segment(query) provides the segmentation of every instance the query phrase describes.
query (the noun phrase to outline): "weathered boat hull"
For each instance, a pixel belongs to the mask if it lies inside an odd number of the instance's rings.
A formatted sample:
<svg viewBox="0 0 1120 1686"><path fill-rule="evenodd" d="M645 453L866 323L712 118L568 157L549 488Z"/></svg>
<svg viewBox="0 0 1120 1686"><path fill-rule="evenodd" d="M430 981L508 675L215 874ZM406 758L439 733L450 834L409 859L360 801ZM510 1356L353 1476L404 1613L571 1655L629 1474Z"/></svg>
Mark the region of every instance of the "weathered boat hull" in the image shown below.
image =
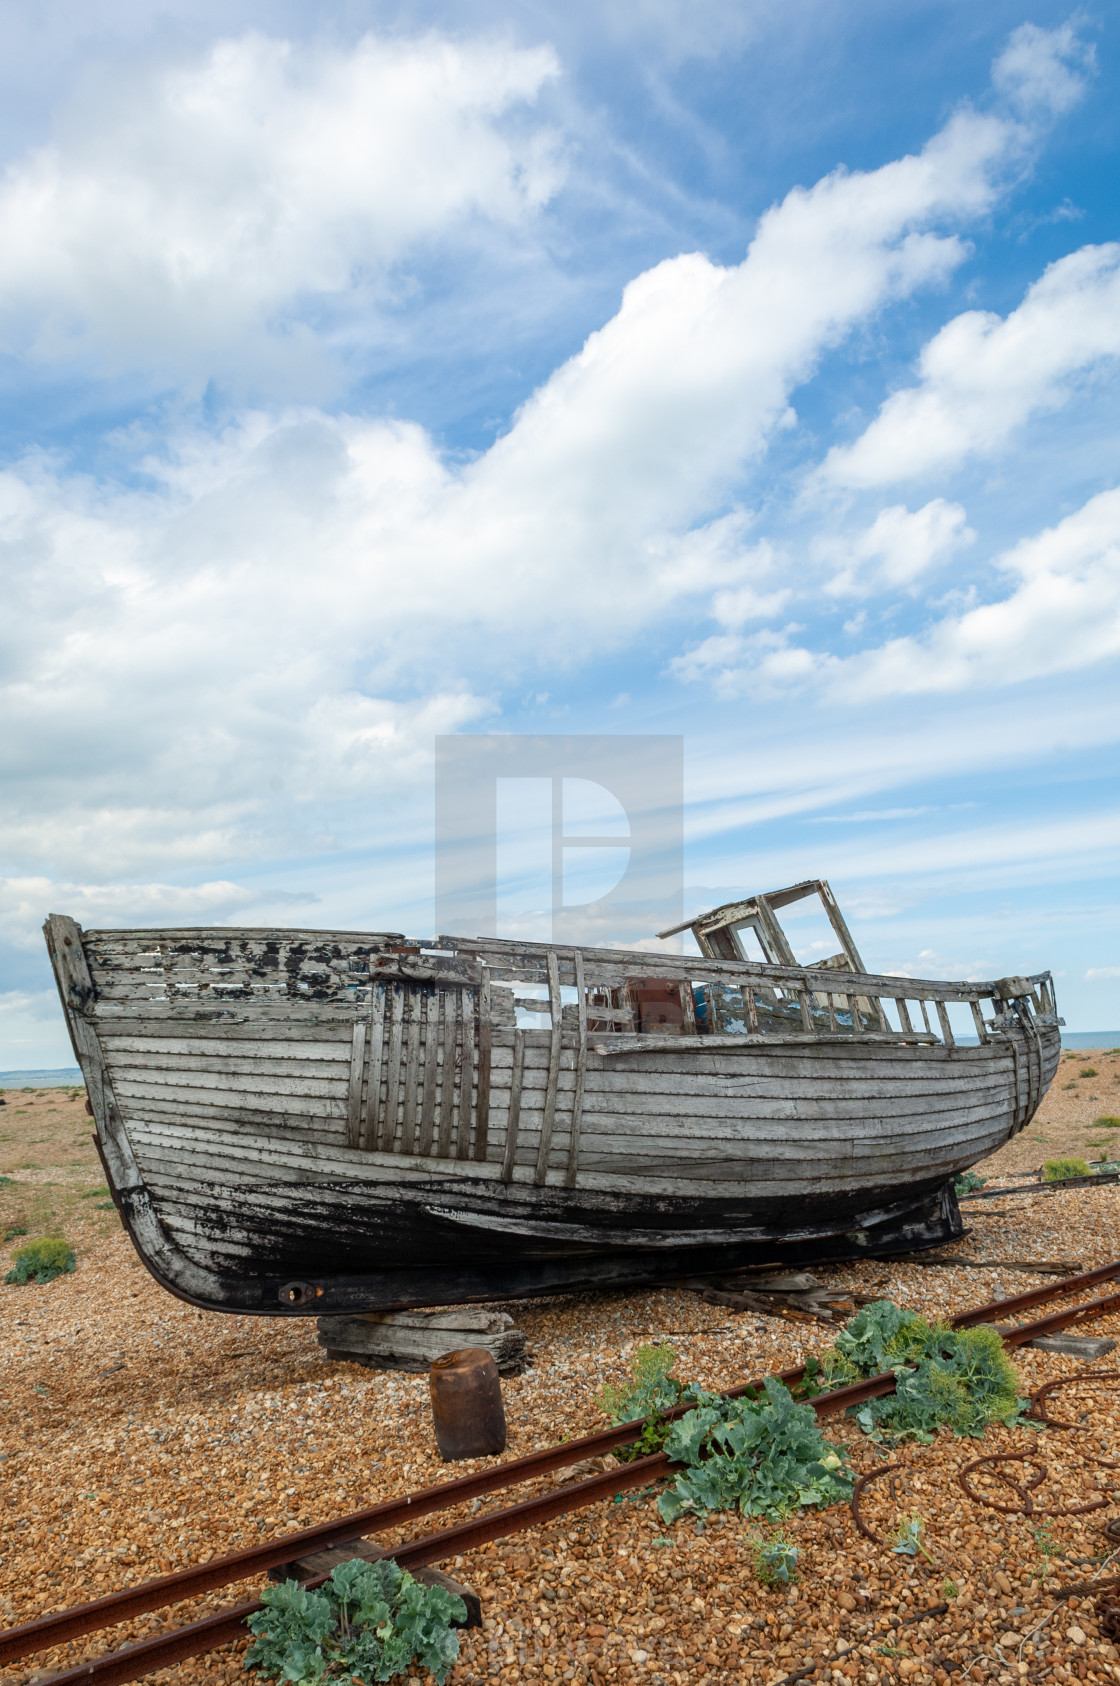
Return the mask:
<svg viewBox="0 0 1120 1686"><path fill-rule="evenodd" d="M108 1179L141 1258L172 1292L212 1308L277 1316L502 1298L596 1284L637 1284L771 1260L841 1257L931 1245L962 1233L951 1177L1000 1146L1028 1121L1055 1072L1061 1046L1055 1025L1012 1026L982 1046L808 1038L765 1045L748 1037L655 1038L647 1051L596 1052L592 1035L489 1024L440 1003L440 985L389 981L348 1000L325 988L318 1004L293 995L290 977L279 999L184 1000L139 945L180 952L207 933L82 933L72 922L54 919L47 929L77 1052L87 1079ZM325 950L350 955L363 938L321 938Z"/></svg>

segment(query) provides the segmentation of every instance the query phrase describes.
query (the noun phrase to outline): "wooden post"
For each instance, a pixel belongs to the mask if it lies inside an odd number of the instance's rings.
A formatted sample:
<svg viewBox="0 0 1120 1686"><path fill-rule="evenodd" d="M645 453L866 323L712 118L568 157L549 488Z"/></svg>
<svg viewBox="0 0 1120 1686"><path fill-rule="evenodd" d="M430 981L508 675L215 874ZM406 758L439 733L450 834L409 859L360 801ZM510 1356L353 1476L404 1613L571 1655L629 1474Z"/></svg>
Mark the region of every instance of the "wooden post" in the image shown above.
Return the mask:
<svg viewBox="0 0 1120 1686"><path fill-rule="evenodd" d="M541 1134L534 1183L539 1186L545 1184L554 1128L562 1049L562 1007L557 954L551 949L547 957L549 998L552 1024L549 1067L541 1128Z"/></svg>

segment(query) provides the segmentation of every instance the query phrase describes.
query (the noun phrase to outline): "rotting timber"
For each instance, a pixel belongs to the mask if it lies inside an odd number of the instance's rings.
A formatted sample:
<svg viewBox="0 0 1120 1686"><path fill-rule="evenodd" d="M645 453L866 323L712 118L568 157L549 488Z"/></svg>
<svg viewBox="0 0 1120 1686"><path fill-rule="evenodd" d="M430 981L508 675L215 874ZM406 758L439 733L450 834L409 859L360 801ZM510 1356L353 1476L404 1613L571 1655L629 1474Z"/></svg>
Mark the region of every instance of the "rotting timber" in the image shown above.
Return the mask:
<svg viewBox="0 0 1120 1686"><path fill-rule="evenodd" d="M764 1263L846 1257L936 1245L962 1233L952 1179L1028 1124L1053 1078L1061 1050L1051 975L958 983L868 974L826 882L811 881L708 912L691 922L699 957L439 936L425 943L398 935L237 929L90 931L53 914L44 929L114 1198L140 1256L160 1283L194 1304L237 1313L319 1315L502 1298L588 1286L634 1284ZM797 963L777 916L782 906L815 893L829 916L841 952L812 966ZM969 1008L976 1044L957 1041L947 1010L955 1002ZM753 929L766 960L747 961L739 932Z"/></svg>

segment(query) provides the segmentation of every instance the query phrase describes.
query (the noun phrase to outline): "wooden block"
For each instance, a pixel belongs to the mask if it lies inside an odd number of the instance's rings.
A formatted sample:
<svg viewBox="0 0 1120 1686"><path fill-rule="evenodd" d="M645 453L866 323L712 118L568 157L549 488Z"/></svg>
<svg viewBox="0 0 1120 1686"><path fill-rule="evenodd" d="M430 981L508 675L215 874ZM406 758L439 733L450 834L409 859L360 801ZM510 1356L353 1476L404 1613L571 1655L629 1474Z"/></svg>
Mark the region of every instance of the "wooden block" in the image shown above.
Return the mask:
<svg viewBox="0 0 1120 1686"><path fill-rule="evenodd" d="M360 1558L368 1562L376 1562L393 1554L360 1537L271 1568L268 1572L270 1579L277 1582L293 1579L303 1581L330 1573L342 1564ZM481 1626L482 1621L480 1596L477 1592L457 1582L436 1568L428 1566L408 1571L418 1583L427 1586L439 1585L448 1592L462 1599L466 1607L465 1621L451 1623L455 1627L469 1628Z"/></svg>
<svg viewBox="0 0 1120 1686"><path fill-rule="evenodd" d="M1093 1360L1101 1358L1112 1352L1117 1346L1117 1340L1101 1337L1079 1336L1059 1333L1052 1336L1040 1336L1025 1344L1032 1348L1079 1358L1083 1360Z"/></svg>
<svg viewBox="0 0 1120 1686"><path fill-rule="evenodd" d="M434 1360L452 1351L477 1345L492 1354L502 1374L519 1374L527 1359L527 1339L508 1314L470 1306L387 1313L376 1313L318 1318L317 1338L331 1360L352 1362L379 1369L426 1372Z"/></svg>

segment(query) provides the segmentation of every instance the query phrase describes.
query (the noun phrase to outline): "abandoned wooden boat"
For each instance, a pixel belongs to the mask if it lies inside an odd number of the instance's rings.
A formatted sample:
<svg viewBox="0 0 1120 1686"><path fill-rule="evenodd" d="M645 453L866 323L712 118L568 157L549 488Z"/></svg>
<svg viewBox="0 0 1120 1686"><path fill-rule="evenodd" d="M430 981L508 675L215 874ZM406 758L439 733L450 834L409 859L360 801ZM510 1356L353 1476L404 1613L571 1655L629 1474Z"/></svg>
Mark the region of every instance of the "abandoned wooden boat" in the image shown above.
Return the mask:
<svg viewBox="0 0 1120 1686"><path fill-rule="evenodd" d="M501 1298L589 1285L648 1282L778 1260L852 1256L936 1244L962 1232L952 1179L1027 1124L1056 1072L1061 1043L1050 974L956 983L867 973L825 881L813 881L714 910L689 922L701 954L688 956L445 937L415 943L399 935L237 929L84 931L70 918L51 915L44 929L114 1198L141 1258L163 1285L194 1304L243 1313L308 1315ZM811 967L797 962L776 915L784 905L818 894L841 952ZM746 960L741 932L754 931L765 960ZM962 1043L949 1018L952 1005L976 1037Z"/></svg>

